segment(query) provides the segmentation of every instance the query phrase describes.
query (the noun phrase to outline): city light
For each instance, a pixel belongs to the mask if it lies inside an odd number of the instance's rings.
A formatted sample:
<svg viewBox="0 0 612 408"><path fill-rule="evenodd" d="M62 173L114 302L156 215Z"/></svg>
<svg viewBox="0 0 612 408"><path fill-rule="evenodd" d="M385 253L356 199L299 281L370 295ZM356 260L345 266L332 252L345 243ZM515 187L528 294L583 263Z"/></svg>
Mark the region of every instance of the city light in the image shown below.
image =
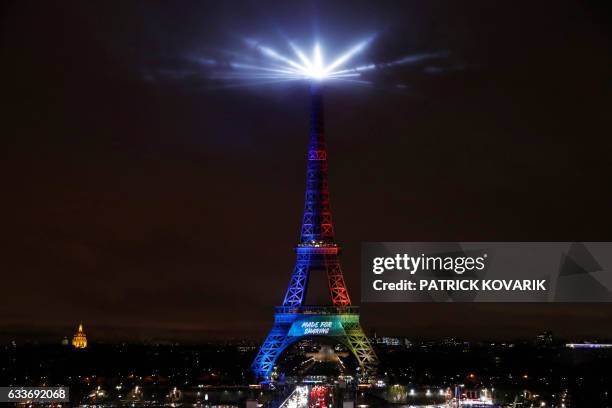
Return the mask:
<svg viewBox="0 0 612 408"><path fill-rule="evenodd" d="M304 408L308 406L308 386L297 386L294 390L280 406L280 408Z"/></svg>
<svg viewBox="0 0 612 408"><path fill-rule="evenodd" d="M565 346L569 348L584 349L601 349L612 348L612 344L598 343L569 343Z"/></svg>

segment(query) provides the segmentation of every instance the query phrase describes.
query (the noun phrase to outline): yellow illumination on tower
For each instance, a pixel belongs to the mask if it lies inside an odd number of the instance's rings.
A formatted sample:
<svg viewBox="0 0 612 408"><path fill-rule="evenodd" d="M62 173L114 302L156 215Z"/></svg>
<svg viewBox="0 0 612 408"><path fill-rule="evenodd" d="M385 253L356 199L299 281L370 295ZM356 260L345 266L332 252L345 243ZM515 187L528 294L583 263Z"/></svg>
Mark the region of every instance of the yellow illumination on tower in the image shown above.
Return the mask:
<svg viewBox="0 0 612 408"><path fill-rule="evenodd" d="M84 330L83 332L83 327L82 323L83 322L79 323L78 330L75 334L72 339L72 346L75 348L79 349L83 349L87 347L87 340Z"/></svg>

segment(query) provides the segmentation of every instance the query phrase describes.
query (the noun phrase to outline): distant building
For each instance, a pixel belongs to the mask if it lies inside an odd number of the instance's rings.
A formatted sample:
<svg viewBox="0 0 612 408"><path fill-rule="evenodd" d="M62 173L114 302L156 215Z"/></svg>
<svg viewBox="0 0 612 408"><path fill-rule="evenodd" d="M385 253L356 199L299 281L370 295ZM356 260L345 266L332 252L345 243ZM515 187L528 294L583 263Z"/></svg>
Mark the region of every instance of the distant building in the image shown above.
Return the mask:
<svg viewBox="0 0 612 408"><path fill-rule="evenodd" d="M398 346L402 343L401 342L400 338L392 337L381 337L381 343L387 346Z"/></svg>
<svg viewBox="0 0 612 408"><path fill-rule="evenodd" d="M61 342L61 345L64 346L69 346L70 344L70 342L67 336L64 336L64 337Z"/></svg>
<svg viewBox="0 0 612 408"><path fill-rule="evenodd" d="M75 348L79 349L83 349L87 347L87 340L84 330L83 332L83 327L82 322L81 322L78 327L78 331L77 332L72 339L72 346Z"/></svg>
<svg viewBox="0 0 612 408"><path fill-rule="evenodd" d="M553 344L554 340L553 333L549 331L548 331L541 333L536 336L536 343L544 345L548 345Z"/></svg>

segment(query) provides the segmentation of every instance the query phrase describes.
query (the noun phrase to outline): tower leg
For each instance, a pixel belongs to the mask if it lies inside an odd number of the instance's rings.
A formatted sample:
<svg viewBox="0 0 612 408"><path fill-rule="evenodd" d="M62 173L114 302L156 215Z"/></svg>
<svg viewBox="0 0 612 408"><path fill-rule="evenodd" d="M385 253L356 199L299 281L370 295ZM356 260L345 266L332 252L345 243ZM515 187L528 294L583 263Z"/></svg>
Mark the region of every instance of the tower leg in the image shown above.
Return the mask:
<svg viewBox="0 0 612 408"><path fill-rule="evenodd" d="M287 340L288 336L289 325L276 322L259 350L257 355L251 366L251 368L255 375L257 381L262 381L269 380L270 375L274 367L274 364L279 356L288 344Z"/></svg>
<svg viewBox="0 0 612 408"><path fill-rule="evenodd" d="M379 361L369 341L359 323L353 323L349 325L345 325L346 336L345 341L346 346L348 347L355 356L360 366L361 372L361 376L360 380L364 381L376 375Z"/></svg>

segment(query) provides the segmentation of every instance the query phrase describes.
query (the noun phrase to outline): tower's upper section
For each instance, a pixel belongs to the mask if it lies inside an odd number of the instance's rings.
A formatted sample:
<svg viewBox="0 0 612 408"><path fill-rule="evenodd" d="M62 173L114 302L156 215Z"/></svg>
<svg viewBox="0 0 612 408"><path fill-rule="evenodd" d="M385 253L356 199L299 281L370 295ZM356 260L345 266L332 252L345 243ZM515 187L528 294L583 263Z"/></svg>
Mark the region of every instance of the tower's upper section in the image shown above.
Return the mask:
<svg viewBox="0 0 612 408"><path fill-rule="evenodd" d="M305 202L301 233L300 246L326 247L335 246L329 193L328 178L327 149L324 133L324 117L323 100L321 92L321 84L316 81L311 84L310 90L311 106L307 172Z"/></svg>

